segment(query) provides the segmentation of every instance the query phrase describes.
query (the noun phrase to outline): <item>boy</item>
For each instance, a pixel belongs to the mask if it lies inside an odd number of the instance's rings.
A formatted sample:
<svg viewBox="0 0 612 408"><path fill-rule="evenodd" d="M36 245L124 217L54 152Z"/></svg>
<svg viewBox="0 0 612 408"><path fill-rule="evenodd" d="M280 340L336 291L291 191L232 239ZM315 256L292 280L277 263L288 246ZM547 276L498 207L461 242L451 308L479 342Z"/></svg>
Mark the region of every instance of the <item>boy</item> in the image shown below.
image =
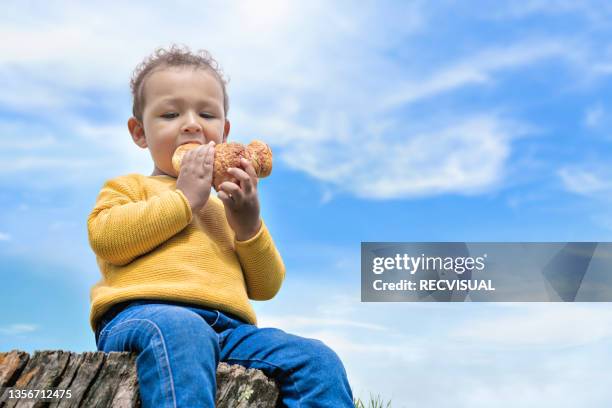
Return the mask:
<svg viewBox="0 0 612 408"><path fill-rule="evenodd" d="M352 394L343 365L335 353L320 341L296 336L274 328L258 328L254 311L248 300L268 300L275 296L284 278L285 270L282 260L260 215L256 176L252 165L245 160L241 167L229 170L238 182L222 182L217 197L210 195L215 144L226 142L230 128L227 118L228 102L224 81L215 60L205 51L197 53L174 46L167 50L159 49L136 68L131 84L134 101L133 116L127 122L133 140L139 147L149 149L154 165L152 176L131 174L106 181L88 220L89 239L103 277L92 289L90 323L95 332L97 348L103 351L133 351L138 353L137 366L142 405L146 407L215 407L216 369L220 361L260 369L278 382L283 405L290 407L353 407ZM174 149L188 141L202 144L185 154L179 175L173 169L171 161Z"/></svg>

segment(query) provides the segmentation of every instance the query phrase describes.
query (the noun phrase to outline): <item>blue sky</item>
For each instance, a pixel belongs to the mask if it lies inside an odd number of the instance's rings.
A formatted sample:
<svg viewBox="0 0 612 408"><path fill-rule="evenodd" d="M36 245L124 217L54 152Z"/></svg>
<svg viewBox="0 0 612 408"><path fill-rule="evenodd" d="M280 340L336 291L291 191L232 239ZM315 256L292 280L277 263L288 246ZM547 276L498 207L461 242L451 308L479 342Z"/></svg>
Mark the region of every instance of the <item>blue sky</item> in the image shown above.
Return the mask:
<svg viewBox="0 0 612 408"><path fill-rule="evenodd" d="M89 289L100 277L87 240L86 219L105 180L125 173L152 173L150 157L130 140L126 124L131 108L129 81L133 68L156 47L176 42L211 51L229 78L231 140L245 142L258 137L270 143L275 155L273 175L259 184L263 215L287 264L287 277L281 292L270 302L254 302L260 324L323 340L341 355L357 397L378 393L398 407L410 405L476 407L536 406L543 407L605 406L612 395L606 388L612 356L611 311L607 304L474 304L360 303L360 241L612 241L612 102L612 7L607 1L529 0L518 2L402 2L267 1L261 2L88 2L5 2L0 24L0 166L2 173L0 195L0 350L68 349L78 351L96 349L88 324Z"/></svg>

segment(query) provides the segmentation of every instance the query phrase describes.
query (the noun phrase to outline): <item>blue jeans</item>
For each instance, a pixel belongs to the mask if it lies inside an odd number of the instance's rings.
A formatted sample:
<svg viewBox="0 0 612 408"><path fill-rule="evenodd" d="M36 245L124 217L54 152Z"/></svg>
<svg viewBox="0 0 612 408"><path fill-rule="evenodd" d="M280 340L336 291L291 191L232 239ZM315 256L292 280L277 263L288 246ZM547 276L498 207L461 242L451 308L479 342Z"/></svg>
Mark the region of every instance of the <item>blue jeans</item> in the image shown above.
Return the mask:
<svg viewBox="0 0 612 408"><path fill-rule="evenodd" d="M336 353L319 340L300 337L275 328L259 328L220 311L154 300L138 300L131 303L108 321L102 320L96 333L98 350L106 352L117 351L131 351L137 353L137 368L142 407L215 407L216 369L220 361L260 369L270 378L274 378L279 386L281 400L285 407L354 407L352 394L344 368Z"/></svg>

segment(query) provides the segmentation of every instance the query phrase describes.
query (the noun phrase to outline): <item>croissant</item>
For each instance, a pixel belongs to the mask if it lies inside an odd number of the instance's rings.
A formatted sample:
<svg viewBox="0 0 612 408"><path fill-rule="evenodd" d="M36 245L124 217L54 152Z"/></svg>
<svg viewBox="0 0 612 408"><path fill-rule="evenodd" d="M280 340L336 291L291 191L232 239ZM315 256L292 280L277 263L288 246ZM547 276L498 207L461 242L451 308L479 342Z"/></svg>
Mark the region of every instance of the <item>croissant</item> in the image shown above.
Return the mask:
<svg viewBox="0 0 612 408"><path fill-rule="evenodd" d="M213 186L216 191L219 191L219 185L225 181L229 181L238 182L235 178L227 172L227 168L234 167L240 168L240 158L243 157L251 162L259 179L270 175L272 168L272 153L270 147L262 141L254 140L248 146L238 143L223 143L215 145L215 152L213 170ZM196 143L188 143L178 147L173 154L172 162L173 168L179 174L183 156L190 150L201 146Z"/></svg>

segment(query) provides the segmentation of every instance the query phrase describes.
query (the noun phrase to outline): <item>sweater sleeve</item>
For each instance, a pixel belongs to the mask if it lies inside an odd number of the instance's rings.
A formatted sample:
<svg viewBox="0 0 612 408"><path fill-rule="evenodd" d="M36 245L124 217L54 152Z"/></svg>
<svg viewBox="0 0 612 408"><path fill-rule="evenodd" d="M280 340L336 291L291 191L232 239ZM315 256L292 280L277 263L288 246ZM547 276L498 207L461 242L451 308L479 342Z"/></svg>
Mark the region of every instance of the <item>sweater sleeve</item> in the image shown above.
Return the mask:
<svg viewBox="0 0 612 408"><path fill-rule="evenodd" d="M245 278L249 298L253 300L268 300L274 297L280 288L285 276L285 267L281 257L273 242L272 237L262 220L261 228L255 236L246 241L235 241L235 248L242 266Z"/></svg>
<svg viewBox="0 0 612 408"><path fill-rule="evenodd" d="M180 190L172 191L166 191L158 195L144 199L137 181L126 176L107 181L100 192L95 207L88 218L88 235L91 248L99 257L115 265L125 265L137 257L147 253L173 236L187 226L192 217L191 209L185 196Z"/></svg>

